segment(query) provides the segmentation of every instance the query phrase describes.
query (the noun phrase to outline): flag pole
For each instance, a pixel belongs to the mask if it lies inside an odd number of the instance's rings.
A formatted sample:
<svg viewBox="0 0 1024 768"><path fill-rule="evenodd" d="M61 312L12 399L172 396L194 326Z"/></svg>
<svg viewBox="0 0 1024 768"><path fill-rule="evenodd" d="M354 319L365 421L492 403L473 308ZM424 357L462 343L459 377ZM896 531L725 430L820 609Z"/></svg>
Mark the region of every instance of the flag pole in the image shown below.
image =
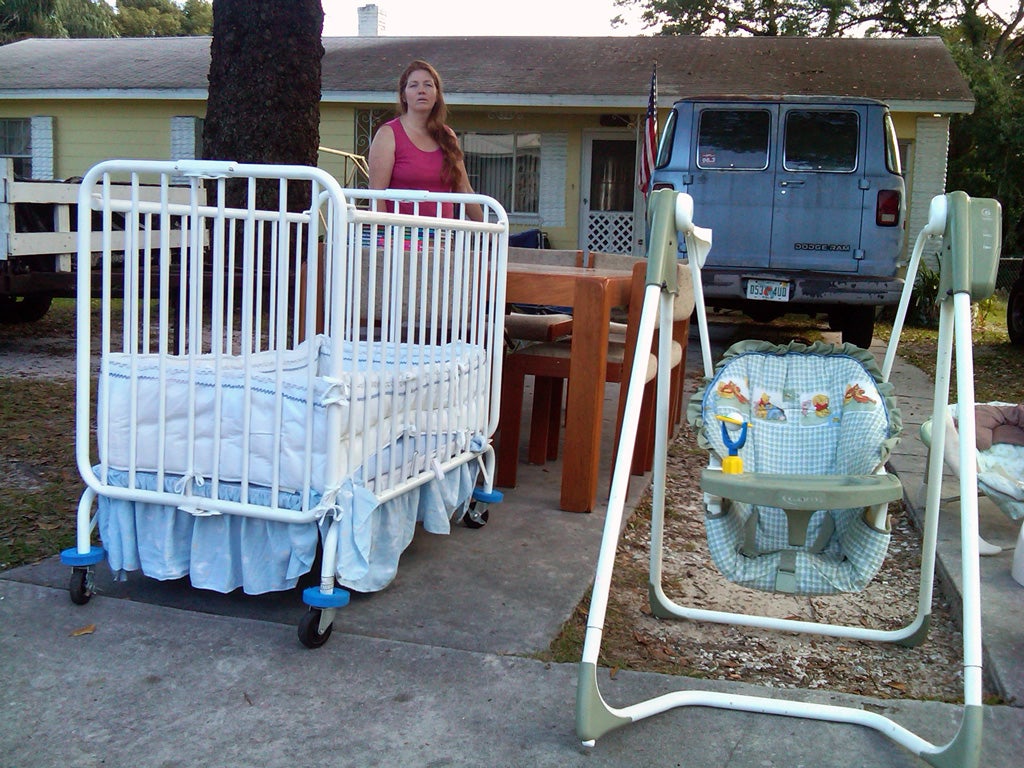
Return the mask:
<svg viewBox="0 0 1024 768"><path fill-rule="evenodd" d="M642 129L640 155L637 171L637 186L646 200L651 190L651 177L653 173L656 158L658 129L657 102L657 60L653 60L647 109Z"/></svg>

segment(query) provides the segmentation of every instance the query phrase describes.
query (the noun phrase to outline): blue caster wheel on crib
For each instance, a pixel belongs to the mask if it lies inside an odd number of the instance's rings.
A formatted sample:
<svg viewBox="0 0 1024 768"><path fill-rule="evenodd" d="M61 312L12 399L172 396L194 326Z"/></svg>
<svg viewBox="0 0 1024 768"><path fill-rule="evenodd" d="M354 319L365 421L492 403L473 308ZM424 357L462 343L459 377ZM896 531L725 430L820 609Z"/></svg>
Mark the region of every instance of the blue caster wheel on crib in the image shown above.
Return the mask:
<svg viewBox="0 0 1024 768"><path fill-rule="evenodd" d="M69 583L69 594L72 602L77 605L86 605L94 593L93 582L93 575L91 569L80 567L75 567L72 572Z"/></svg>
<svg viewBox="0 0 1024 768"><path fill-rule="evenodd" d="M328 593L323 592L319 587L308 587L303 592L303 602L310 607L298 624L298 637L301 643L308 648L317 648L326 643L332 633L334 612L348 604L350 599L350 591L343 589L336 589ZM320 627L324 610L330 610L329 618L333 620L322 631Z"/></svg>
<svg viewBox="0 0 1024 768"><path fill-rule="evenodd" d="M321 634L319 627L322 613L321 609L315 608L310 608L300 621L298 627L298 637L301 643L308 648L317 648L325 644L331 635L333 628L333 623L329 624Z"/></svg>
<svg viewBox="0 0 1024 768"><path fill-rule="evenodd" d="M93 566L103 560L106 554L102 547L92 546L89 552L81 553L74 547L61 551L60 558L63 564L72 566L72 572L69 583L69 594L72 602L78 605L83 605L87 603L94 593Z"/></svg>
<svg viewBox="0 0 1024 768"><path fill-rule="evenodd" d="M503 499L503 494L498 491L486 491L479 488L473 490L472 500L463 518L464 525L471 529L478 529L486 525L489 518L488 506L492 503L500 503Z"/></svg>
<svg viewBox="0 0 1024 768"><path fill-rule="evenodd" d="M486 525L489 518L488 508L486 504L479 504L474 500L470 505L463 519L463 522L467 528L474 529L479 529Z"/></svg>

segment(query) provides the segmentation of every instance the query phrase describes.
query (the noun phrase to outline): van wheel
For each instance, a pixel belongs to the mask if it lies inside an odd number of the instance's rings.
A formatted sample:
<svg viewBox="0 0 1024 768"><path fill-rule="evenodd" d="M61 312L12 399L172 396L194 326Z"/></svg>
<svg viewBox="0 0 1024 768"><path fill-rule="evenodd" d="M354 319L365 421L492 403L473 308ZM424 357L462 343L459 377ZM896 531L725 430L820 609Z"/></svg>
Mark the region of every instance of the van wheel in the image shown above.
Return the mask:
<svg viewBox="0 0 1024 768"><path fill-rule="evenodd" d="M1007 333L1010 337L1010 344L1024 344L1024 274L1021 275L1010 289L1010 294L1007 298Z"/></svg>
<svg viewBox="0 0 1024 768"><path fill-rule="evenodd" d="M1024 345L1024 275L1016 280L1010 290L1007 301L1007 314L1006 318L1008 335L1011 342L1016 345Z"/></svg>
<svg viewBox="0 0 1024 768"><path fill-rule="evenodd" d="M842 342L853 344L864 349L870 348L872 342L875 317L875 307L858 305L845 308L841 326Z"/></svg>
<svg viewBox="0 0 1024 768"><path fill-rule="evenodd" d="M782 313L776 309L769 306L762 306L758 304L744 306L743 312L757 323L769 323L782 316Z"/></svg>

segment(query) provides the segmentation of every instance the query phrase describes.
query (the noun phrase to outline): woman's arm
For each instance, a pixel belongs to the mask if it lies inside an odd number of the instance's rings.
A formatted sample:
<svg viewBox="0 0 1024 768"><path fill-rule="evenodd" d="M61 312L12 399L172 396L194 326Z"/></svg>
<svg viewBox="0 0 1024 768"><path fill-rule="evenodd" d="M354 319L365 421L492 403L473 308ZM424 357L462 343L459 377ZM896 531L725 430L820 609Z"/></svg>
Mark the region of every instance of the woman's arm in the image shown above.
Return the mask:
<svg viewBox="0 0 1024 768"><path fill-rule="evenodd" d="M387 189L390 184L395 158L395 137L392 128L387 125L383 125L378 130L372 142L368 153L369 189Z"/></svg>

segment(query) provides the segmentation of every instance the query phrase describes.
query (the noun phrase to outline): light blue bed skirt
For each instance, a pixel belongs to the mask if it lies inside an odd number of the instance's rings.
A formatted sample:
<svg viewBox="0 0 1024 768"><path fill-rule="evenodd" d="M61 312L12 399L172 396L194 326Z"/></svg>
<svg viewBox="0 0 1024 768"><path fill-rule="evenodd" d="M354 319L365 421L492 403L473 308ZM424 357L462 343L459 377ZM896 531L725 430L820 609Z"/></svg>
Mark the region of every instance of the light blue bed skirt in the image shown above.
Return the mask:
<svg viewBox="0 0 1024 768"><path fill-rule="evenodd" d="M411 542L418 522L430 533L448 534L453 513L467 505L477 478L479 463L470 460L383 504L369 490L346 482L335 498L334 511L319 522L290 523L229 514L197 516L172 506L98 496L98 527L111 570L118 576L133 570L162 581L189 577L193 586L225 593L241 588L245 593L256 594L291 589L313 565L319 539L336 519L341 528L337 546L336 579L341 586L364 593L384 589L396 576L400 555ZM254 506L271 506L271 494L268 488L249 486L249 503ZM225 500L240 501L240 486L221 481L217 496ZM277 507L298 510L302 508L300 494L280 493ZM107 471L107 485L128 487L128 473L111 469ZM138 472L135 488L156 491L156 475ZM164 480L164 491L173 492L179 477L167 475ZM193 495L209 497L210 484L191 488ZM316 507L321 500L316 493L309 507Z"/></svg>

